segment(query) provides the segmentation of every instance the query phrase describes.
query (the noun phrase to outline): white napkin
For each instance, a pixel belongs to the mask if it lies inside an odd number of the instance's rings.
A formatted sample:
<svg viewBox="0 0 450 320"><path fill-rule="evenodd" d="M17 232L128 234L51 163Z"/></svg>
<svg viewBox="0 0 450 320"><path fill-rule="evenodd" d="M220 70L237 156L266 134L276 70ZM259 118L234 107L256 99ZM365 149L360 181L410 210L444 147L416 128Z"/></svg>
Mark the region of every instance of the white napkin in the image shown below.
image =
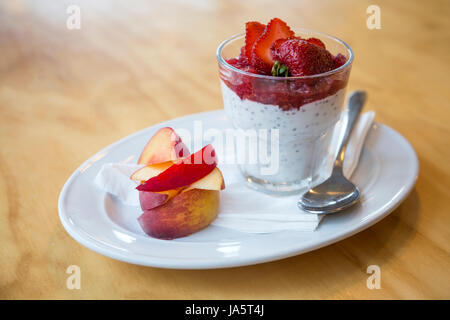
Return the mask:
<svg viewBox="0 0 450 320"><path fill-rule="evenodd" d="M221 168L225 181L226 189L221 192L220 213L212 225L224 227L237 231L249 233L268 233L284 230L307 231L315 231L323 216L306 213L299 210L297 206L299 195L278 198L251 190L245 186L240 173L236 166L225 166ZM134 188L138 185L128 177L143 165L120 163L107 163L101 168L94 181L99 188L115 196L125 204L139 207L138 191ZM374 119L375 112L371 111L361 115L351 135L344 160L344 175L349 178L357 166L364 141ZM333 137L333 145L337 145L342 138L343 134L342 128L346 120L346 112L342 116L342 121L336 127Z"/></svg>
<svg viewBox="0 0 450 320"><path fill-rule="evenodd" d="M375 111L369 111L362 114L352 132L347 148L344 160L343 169L344 176L347 178L350 178L356 168L358 164L363 145L366 137L372 125L375 115ZM344 124L347 119L347 114L345 111L343 115L343 120L336 126L336 130L334 135L332 144L338 145L339 140L343 138L344 131L342 128ZM337 134L338 131L341 134ZM338 151L336 150L336 156Z"/></svg>
<svg viewBox="0 0 450 320"><path fill-rule="evenodd" d="M129 178L136 170L144 166L142 165L123 163L106 163L101 168L94 181L97 186L103 190L115 196L123 202L124 204L132 206L140 206L139 197L139 193L136 189L137 183Z"/></svg>

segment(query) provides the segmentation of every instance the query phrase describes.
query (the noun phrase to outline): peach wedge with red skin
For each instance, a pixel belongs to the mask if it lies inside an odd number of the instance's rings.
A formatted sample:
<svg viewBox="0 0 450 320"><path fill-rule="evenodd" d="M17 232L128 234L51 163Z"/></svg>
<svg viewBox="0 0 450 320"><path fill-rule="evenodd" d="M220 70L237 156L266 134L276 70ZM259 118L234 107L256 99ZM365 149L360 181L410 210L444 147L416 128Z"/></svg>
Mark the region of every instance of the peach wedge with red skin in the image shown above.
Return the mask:
<svg viewBox="0 0 450 320"><path fill-rule="evenodd" d="M164 204L168 199L169 195L166 193L146 192L140 191L139 194L139 199L142 210L149 210Z"/></svg>
<svg viewBox="0 0 450 320"><path fill-rule="evenodd" d="M221 171L216 167L213 171L206 176L185 188L172 189L164 191L156 192L139 191L139 197L140 203L142 210L149 210L162 205L172 198L177 195L181 192L186 192L193 189L211 190L215 190L219 191L225 189L225 185L223 177Z"/></svg>
<svg viewBox="0 0 450 320"><path fill-rule="evenodd" d="M191 189L198 188L196 189L215 190L221 190L225 189L225 184L223 176L219 168L215 167L209 174L187 186L187 188ZM135 181L143 183L151 178L156 176L172 165L171 161L166 163L156 164L147 166L139 169L132 174L130 178ZM174 190L175 189L171 189L167 191Z"/></svg>
<svg viewBox="0 0 450 320"><path fill-rule="evenodd" d="M135 171L130 177L130 179L140 183L158 175L162 172L166 170L168 168L173 165L173 162L169 161L165 162L151 165L147 165Z"/></svg>
<svg viewBox="0 0 450 320"><path fill-rule="evenodd" d="M139 198L142 210L147 210L161 205L168 201L171 198L179 193L180 189L173 189L169 190L160 192L147 192L139 191ZM168 161L169 162L157 163L159 164L148 165L139 169L132 174L130 178L131 179L140 183L149 179L159 174L171 166L174 162Z"/></svg>
<svg viewBox="0 0 450 320"><path fill-rule="evenodd" d="M138 164L142 164L149 165L163 162L172 161L188 156L189 152L187 148L184 144L181 139L172 128L168 127L164 127L157 131L152 137L144 148L138 160Z"/></svg>
<svg viewBox="0 0 450 320"><path fill-rule="evenodd" d="M217 159L214 148L210 144L171 166L156 176L149 179L137 187L137 190L142 191L147 191L156 192L185 187L205 177L215 169L217 165Z"/></svg>
<svg viewBox="0 0 450 320"><path fill-rule="evenodd" d="M207 175L201 179L196 181L183 190L183 192L187 191L188 189L192 189L215 190L221 190L225 189L225 184L223 176L219 168L217 166L214 170Z"/></svg>
<svg viewBox="0 0 450 320"><path fill-rule="evenodd" d="M172 239L186 236L198 231L208 226L217 216L219 205L219 191L215 190L210 190L192 189L181 193L171 199L163 205L157 207L149 210L144 210L143 214L137 219L145 233L153 237L161 239Z"/></svg>
<svg viewBox="0 0 450 320"><path fill-rule="evenodd" d="M161 205L162 205L175 196L182 190L180 189L173 189L169 190L160 192L153 192L139 191L139 199L142 210L147 210L152 209Z"/></svg>

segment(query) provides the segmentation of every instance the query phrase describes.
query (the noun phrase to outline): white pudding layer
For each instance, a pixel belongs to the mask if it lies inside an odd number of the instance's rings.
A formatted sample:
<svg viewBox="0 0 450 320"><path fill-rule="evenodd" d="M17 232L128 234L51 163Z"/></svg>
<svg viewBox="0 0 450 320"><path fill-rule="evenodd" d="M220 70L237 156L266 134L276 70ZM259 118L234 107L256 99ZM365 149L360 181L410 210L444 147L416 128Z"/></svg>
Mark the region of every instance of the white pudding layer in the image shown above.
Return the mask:
<svg viewBox="0 0 450 320"><path fill-rule="evenodd" d="M330 148L331 135L337 122L339 121L345 94L345 89L341 89L335 94L314 102L303 105L298 109L282 110L279 106L265 104L248 100L243 100L225 84L221 81L222 90L225 110L228 117L236 128L245 130L252 129L279 129L279 135L278 170L273 174L267 175L262 172L263 164L244 164L240 166L245 176L254 180L261 180L266 183L283 186L306 184L320 171L327 162L329 155L333 152ZM270 155L273 160L276 155ZM267 143L269 150L271 144Z"/></svg>

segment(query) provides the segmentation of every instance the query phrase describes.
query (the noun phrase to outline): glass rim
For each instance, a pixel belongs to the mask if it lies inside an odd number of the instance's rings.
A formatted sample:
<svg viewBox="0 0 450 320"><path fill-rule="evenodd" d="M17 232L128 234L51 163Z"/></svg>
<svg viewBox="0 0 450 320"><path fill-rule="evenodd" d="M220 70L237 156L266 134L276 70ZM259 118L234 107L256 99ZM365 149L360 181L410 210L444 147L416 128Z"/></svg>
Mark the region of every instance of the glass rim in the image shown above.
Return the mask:
<svg viewBox="0 0 450 320"><path fill-rule="evenodd" d="M315 33L315 34L330 38L335 41L343 45L347 49L349 56L345 64L335 69L322 73L306 76L291 76L285 77L271 76L252 73L239 69L233 66L226 62L222 55L222 51L225 46L238 38L245 36L245 33L236 34L228 38L221 43L218 47L216 51L216 57L219 63L225 67L242 74L253 77L271 80L291 80L312 79L332 75L338 73L343 70L347 68L352 64L354 57L353 51L349 45L344 41L338 38L328 34L322 32L306 29L296 29L296 31L308 33Z"/></svg>

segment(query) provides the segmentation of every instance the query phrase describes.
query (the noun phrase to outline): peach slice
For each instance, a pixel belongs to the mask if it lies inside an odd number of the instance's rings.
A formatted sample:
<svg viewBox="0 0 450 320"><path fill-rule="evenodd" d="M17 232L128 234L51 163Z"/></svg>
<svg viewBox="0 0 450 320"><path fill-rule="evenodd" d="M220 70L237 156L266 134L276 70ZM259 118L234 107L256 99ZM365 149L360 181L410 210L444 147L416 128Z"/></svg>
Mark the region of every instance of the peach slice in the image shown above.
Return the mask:
<svg viewBox="0 0 450 320"><path fill-rule="evenodd" d="M169 127L164 127L157 131L152 137L146 145L143 150L138 160L138 164L143 164L150 165L152 164L170 161L174 161L178 159L189 155L189 152L187 148L173 129Z"/></svg>
<svg viewBox="0 0 450 320"><path fill-rule="evenodd" d="M154 208L163 204L171 198L179 193L181 191L178 189L173 189L160 192L151 192L139 191L139 197L141 208L144 210L148 210ZM146 166L137 170L131 175L130 179L134 180L140 183L142 183L155 176L156 176L168 168L173 165L173 162L170 161Z"/></svg>
<svg viewBox="0 0 450 320"><path fill-rule="evenodd" d="M187 186L201 179L213 171L217 164L217 159L214 148L210 144L179 162L174 164L156 176L149 179L145 182L137 187L136 189L140 191L147 191L158 192Z"/></svg>
<svg viewBox="0 0 450 320"><path fill-rule="evenodd" d="M149 210L159 206L163 204L167 201L169 197L167 193L163 193L147 192L140 191L139 194L139 199L142 210Z"/></svg>
<svg viewBox="0 0 450 320"><path fill-rule="evenodd" d="M145 233L153 237L161 239L172 239L186 236L207 227L216 217L219 209L219 191L215 190L209 190L193 189L186 192L180 193L162 205L149 210L144 210L143 214L137 219Z"/></svg>
<svg viewBox="0 0 450 320"><path fill-rule="evenodd" d="M192 189L215 190L221 190L225 189L225 184L223 176L219 168L217 166L213 171L204 177L202 179L198 180L190 185L185 189L181 192L185 192Z"/></svg>
<svg viewBox="0 0 450 320"><path fill-rule="evenodd" d="M181 191L177 189L172 189L174 190L170 190L159 192L146 192L140 191L139 194L140 205L143 210L148 210L154 208L163 204ZM130 179L142 183L151 178L159 174L174 164L172 163L174 162L169 161L161 163L146 166L137 170L131 175Z"/></svg>
<svg viewBox="0 0 450 320"><path fill-rule="evenodd" d="M173 190L169 190L160 192L151 192L139 191L139 197L140 203L142 210L149 210L157 207L161 205L162 205L175 196L180 192L180 189L171 189Z"/></svg>
<svg viewBox="0 0 450 320"><path fill-rule="evenodd" d="M169 161L165 162L151 165L148 165L139 169L133 173L130 177L131 180L137 181L141 183L148 180L149 179L158 175L174 164L173 162Z"/></svg>
<svg viewBox="0 0 450 320"><path fill-rule="evenodd" d="M159 206L165 203L180 192L186 192L193 189L212 190L221 190L225 189L225 185L223 176L219 168L216 167L213 171L203 178L197 181L185 188L172 189L164 191L158 192L139 191L139 197L142 210L149 210Z"/></svg>

